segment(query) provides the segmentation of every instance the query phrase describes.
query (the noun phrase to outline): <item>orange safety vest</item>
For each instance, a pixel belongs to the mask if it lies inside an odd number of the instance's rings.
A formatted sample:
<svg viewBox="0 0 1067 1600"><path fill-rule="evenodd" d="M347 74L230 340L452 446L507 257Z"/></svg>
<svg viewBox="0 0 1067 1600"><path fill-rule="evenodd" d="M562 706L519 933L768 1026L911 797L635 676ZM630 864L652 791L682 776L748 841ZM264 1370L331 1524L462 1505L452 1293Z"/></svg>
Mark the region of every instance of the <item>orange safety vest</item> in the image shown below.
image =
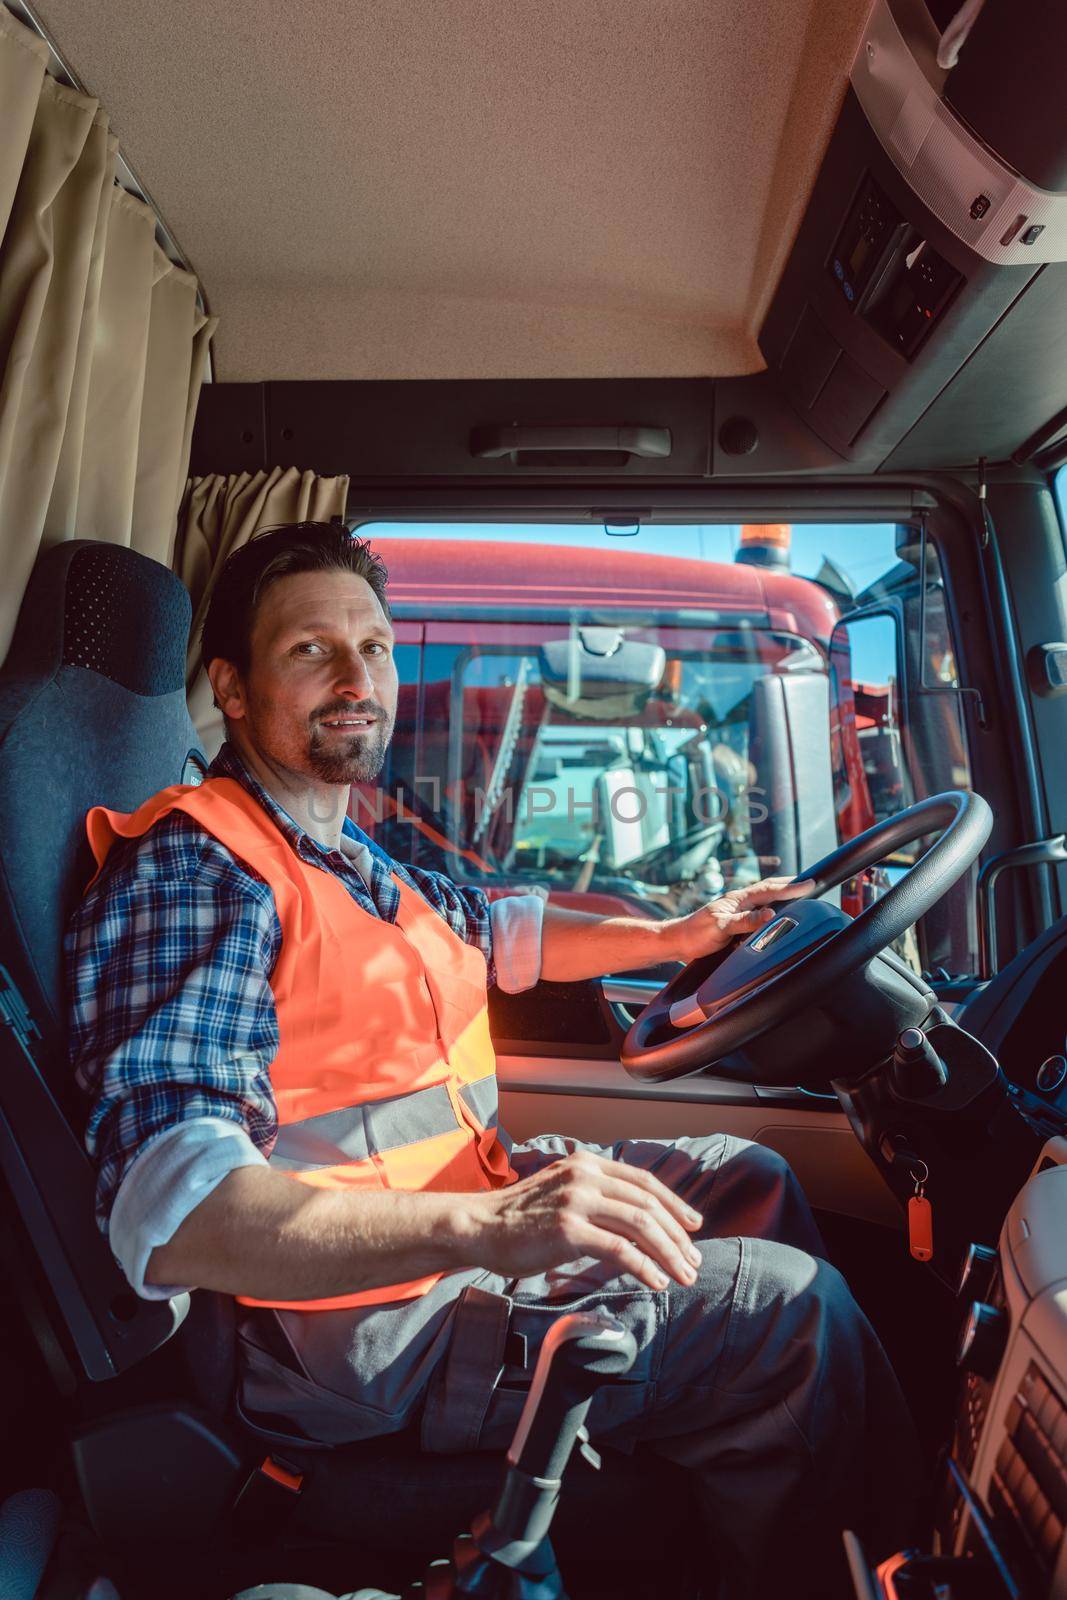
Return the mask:
<svg viewBox="0 0 1067 1600"><path fill-rule="evenodd" d="M280 1048L269 1068L280 1128L269 1165L303 1183L326 1188L485 1191L517 1181L498 1133L495 1058L487 1021L485 960L481 951L463 942L419 893L392 875L401 899L395 925L361 909L335 875L303 862L252 795L236 779L211 777L199 786L172 785L128 815L95 807L86 816L89 841L99 868L117 838L139 837L172 810L190 815L271 887L282 932L281 950L269 979L277 1012ZM418 1297L445 1274L435 1273L416 1280L315 1301L241 1301L306 1311L354 1307Z"/></svg>

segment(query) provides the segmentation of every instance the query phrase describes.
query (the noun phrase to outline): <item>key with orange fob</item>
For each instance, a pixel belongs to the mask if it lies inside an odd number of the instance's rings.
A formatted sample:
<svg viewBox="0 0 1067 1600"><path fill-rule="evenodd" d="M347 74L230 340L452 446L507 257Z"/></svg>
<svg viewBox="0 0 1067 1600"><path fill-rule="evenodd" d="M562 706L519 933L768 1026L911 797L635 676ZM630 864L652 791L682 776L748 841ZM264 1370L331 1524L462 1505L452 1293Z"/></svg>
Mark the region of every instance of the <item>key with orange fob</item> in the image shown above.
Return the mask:
<svg viewBox="0 0 1067 1600"><path fill-rule="evenodd" d="M915 1181L915 1191L908 1203L909 1252L914 1259L925 1262L932 1259L934 1252L932 1207L925 1195L925 1184L929 1176L929 1170L925 1162L920 1161L912 1174ZM919 1167L923 1170L920 1176Z"/></svg>

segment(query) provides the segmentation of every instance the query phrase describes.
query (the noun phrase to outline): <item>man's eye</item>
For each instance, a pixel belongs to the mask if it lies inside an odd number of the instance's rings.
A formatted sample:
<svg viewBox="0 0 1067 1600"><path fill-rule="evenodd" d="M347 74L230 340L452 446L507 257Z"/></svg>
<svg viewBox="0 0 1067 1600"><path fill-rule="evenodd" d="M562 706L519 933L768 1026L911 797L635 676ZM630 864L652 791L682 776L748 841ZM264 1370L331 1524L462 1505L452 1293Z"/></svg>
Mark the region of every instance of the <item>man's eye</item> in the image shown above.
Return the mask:
<svg viewBox="0 0 1067 1600"><path fill-rule="evenodd" d="M389 655L388 647L382 643L373 641L366 646L367 652L372 652L377 655Z"/></svg>
<svg viewBox="0 0 1067 1600"><path fill-rule="evenodd" d="M306 641L298 644L294 649L294 653L299 654L309 655L316 652L321 652L322 647L314 641Z"/></svg>

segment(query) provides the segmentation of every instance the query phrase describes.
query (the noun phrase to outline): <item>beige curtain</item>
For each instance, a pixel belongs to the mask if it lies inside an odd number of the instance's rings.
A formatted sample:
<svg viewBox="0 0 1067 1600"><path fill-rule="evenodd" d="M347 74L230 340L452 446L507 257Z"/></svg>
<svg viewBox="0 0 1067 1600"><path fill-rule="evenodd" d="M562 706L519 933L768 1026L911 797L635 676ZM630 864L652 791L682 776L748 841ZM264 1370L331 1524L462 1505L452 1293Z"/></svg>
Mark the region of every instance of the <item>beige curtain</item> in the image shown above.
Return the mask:
<svg viewBox="0 0 1067 1600"><path fill-rule="evenodd" d="M189 479L180 511L175 569L191 593L194 613L188 661L189 708L207 754L214 757L223 739L223 720L212 703L211 690L200 659L200 633L216 575L225 559L258 531L278 524L305 520L328 521L345 513L349 479L345 476L320 477L311 472L278 468L268 472Z"/></svg>
<svg viewBox="0 0 1067 1600"><path fill-rule="evenodd" d="M0 558L6 579L0 592L0 661L4 657L27 579L41 547L77 536L127 544L170 565L178 508L188 468L192 423L214 323L197 305L197 280L171 264L155 242L155 219L150 209L115 185L117 142L97 101L57 83L45 73L45 44L0 6Z"/></svg>

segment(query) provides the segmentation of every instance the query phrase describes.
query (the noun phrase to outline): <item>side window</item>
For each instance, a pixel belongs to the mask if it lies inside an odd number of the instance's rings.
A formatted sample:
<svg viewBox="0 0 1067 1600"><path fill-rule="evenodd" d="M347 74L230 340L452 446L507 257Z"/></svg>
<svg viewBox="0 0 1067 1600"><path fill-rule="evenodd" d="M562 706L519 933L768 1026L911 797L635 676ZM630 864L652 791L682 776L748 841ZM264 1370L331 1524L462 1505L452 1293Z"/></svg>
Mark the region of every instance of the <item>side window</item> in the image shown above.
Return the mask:
<svg viewBox="0 0 1067 1600"><path fill-rule="evenodd" d="M838 839L844 841L920 799L945 790L969 787L971 780L962 713L960 687L949 624L944 581L935 545L927 542L924 573L919 542L903 543L907 558L865 605L845 613L831 637L831 749ZM917 969L971 972L976 959L973 871L908 934L899 952ZM914 863L929 841L918 841L844 888L843 905L855 915Z"/></svg>

